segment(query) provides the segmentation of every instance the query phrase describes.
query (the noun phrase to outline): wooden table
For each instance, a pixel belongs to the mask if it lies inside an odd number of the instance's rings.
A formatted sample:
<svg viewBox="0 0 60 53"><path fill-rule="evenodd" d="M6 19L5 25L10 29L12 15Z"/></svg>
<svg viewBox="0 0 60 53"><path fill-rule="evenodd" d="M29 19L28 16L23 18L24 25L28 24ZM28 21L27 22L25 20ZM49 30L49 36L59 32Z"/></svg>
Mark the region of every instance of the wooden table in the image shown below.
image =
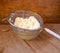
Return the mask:
<svg viewBox="0 0 60 53"><path fill-rule="evenodd" d="M21 39L17 37L16 37L11 28L10 25L0 25L0 53L60 53L60 40L58 39L57 39L51 35L47 33L47 32L43 30L40 34L36 39L30 41L26 41ZM45 27L47 27L59 34L60 34L60 24L45 24ZM10 30L9 31L9 29L10 29Z"/></svg>

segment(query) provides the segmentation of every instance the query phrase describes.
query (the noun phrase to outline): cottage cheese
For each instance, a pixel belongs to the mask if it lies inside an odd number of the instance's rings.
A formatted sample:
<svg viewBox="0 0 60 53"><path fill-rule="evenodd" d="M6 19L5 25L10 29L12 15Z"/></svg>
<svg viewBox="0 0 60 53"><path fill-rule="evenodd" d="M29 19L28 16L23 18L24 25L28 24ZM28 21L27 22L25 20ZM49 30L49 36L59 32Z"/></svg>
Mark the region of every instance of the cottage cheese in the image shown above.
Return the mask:
<svg viewBox="0 0 60 53"><path fill-rule="evenodd" d="M40 28L40 24L37 19L33 16L28 17L30 18L26 18L16 17L14 24L15 26L20 28L27 29L31 30Z"/></svg>

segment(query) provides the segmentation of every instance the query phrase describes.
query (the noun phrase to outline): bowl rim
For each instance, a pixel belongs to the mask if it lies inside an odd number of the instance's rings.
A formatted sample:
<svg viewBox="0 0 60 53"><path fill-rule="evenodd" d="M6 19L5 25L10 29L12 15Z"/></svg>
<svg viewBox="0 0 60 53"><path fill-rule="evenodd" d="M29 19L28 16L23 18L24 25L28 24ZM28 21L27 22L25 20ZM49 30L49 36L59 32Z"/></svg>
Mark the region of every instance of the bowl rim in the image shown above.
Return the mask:
<svg viewBox="0 0 60 53"><path fill-rule="evenodd" d="M35 12L28 10L17 10L13 12L11 12L8 16L8 21L11 26L15 28L16 28L16 30L28 32L30 31L30 32L42 30L43 28L43 20L41 16ZM25 29L17 27L13 24L9 21L11 21L11 16L10 18L11 14L13 14L17 12L21 12L22 11L26 11L36 14L34 15L38 15L40 17L42 24L41 22L42 27L35 29L29 30L31 29ZM36 19L37 19L37 18L36 17Z"/></svg>

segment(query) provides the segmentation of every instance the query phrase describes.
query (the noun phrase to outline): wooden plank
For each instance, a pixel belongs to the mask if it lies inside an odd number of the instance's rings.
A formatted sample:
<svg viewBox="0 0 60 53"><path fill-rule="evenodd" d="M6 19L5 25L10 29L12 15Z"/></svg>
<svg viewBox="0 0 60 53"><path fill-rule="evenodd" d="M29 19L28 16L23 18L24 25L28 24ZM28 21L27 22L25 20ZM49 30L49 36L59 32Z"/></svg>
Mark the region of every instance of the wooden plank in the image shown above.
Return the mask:
<svg viewBox="0 0 60 53"><path fill-rule="evenodd" d="M2 45L2 49L3 48L5 48L0 50L1 51L5 53L60 53L60 40L57 39L49 34L43 30L36 39L34 39L30 41L26 41L19 38L14 34L10 26L8 25L0 25L0 46ZM55 31L60 34L60 29L59 31L60 25L60 24L46 24L45 27L47 27L53 30L54 28L55 30L53 31ZM5 30L8 29L10 30ZM1 48L1 47L0 47L0 48Z"/></svg>
<svg viewBox="0 0 60 53"><path fill-rule="evenodd" d="M46 35L41 37L44 39L44 38L47 39L50 43L51 44L56 48L59 50L60 50L60 40L57 39L53 36L49 34L44 31L42 33Z"/></svg>
<svg viewBox="0 0 60 53"><path fill-rule="evenodd" d="M24 42L25 41L16 37L12 30L6 32L5 30L5 32L0 30L0 44L1 42L4 47L4 51L2 52L7 53L34 53L34 51ZM5 29L6 27L9 28L9 26L3 26ZM2 26L1 25L1 27L2 27Z"/></svg>
<svg viewBox="0 0 60 53"><path fill-rule="evenodd" d="M34 49L36 53L42 52L43 53L54 53L52 52L56 53L60 53L60 49L59 51L56 47L55 49L55 45L54 47L49 41L46 40L48 39L44 39L40 37L38 38L36 39L38 40L28 41L27 42L29 45L30 43L30 46ZM42 35L42 34L41 33L41 35Z"/></svg>
<svg viewBox="0 0 60 53"><path fill-rule="evenodd" d="M60 49L60 40L47 33L44 31L42 33L46 34L45 37L46 38L50 38L48 40L58 49ZM59 31L60 25L58 24L48 24L44 25L48 28L49 28L53 31L59 34L60 34L60 29Z"/></svg>
<svg viewBox="0 0 60 53"><path fill-rule="evenodd" d="M46 53L44 52L48 53L60 53L60 40L57 39L52 36L46 32L44 31L41 32L39 37L36 38L38 39L31 41L27 41L27 43L31 45L32 49L33 47L37 53L39 53L37 52L41 50L41 52ZM60 25L58 24L56 24L58 26L56 27L55 24L50 24L51 25L47 24L49 26L45 26L47 27L51 26L49 27L53 26L54 26L54 27L51 28L54 28L55 26L55 29L59 28L58 29L57 31L59 31L60 33L59 27ZM36 50L36 48L37 48L37 49ZM38 49L39 49L39 50L38 51Z"/></svg>

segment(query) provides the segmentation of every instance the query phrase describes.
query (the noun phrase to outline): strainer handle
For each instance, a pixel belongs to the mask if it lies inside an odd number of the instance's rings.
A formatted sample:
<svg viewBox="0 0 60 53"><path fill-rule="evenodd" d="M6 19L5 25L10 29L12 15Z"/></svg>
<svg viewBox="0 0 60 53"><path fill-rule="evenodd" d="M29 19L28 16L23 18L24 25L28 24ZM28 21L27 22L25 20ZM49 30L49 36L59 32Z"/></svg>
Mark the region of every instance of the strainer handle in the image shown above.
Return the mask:
<svg viewBox="0 0 60 53"><path fill-rule="evenodd" d="M45 31L57 38L60 39L60 35L47 28L44 28Z"/></svg>

